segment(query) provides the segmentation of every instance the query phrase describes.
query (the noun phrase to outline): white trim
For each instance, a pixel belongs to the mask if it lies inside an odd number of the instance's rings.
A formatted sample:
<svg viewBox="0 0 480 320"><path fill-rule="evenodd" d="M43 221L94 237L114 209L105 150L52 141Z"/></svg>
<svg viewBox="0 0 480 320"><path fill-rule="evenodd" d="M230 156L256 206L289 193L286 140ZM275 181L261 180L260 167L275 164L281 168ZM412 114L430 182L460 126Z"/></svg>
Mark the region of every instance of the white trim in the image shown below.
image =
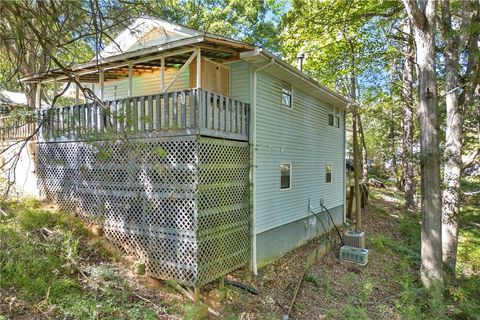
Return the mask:
<svg viewBox="0 0 480 320"><path fill-rule="evenodd" d="M257 97L257 73L275 64L275 60L272 58L269 62L253 70L252 97L252 106L251 110L252 122L252 132L249 134L252 134L253 161L252 172L253 191L252 202L253 202L252 211L252 270L254 275L258 275L257 264L257 243L256 220L256 189L255 191L256 183L256 163L257 153L255 149L257 141L256 133L256 129Z"/></svg>
<svg viewBox="0 0 480 320"><path fill-rule="evenodd" d="M281 102L281 106L285 109L292 111L294 109L293 106L293 88L294 88L293 84L289 82L282 79L280 79L281 85L280 89L281 96L280 94ZM284 82L290 85L291 89L290 90L290 107L286 106L283 102L283 84Z"/></svg>

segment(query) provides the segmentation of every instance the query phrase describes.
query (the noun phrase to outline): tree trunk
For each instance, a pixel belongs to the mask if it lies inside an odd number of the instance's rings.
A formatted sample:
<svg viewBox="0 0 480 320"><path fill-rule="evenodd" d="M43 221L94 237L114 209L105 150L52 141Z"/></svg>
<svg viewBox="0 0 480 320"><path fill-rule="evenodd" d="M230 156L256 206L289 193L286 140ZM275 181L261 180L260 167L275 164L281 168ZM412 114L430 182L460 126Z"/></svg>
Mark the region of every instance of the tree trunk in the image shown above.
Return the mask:
<svg viewBox="0 0 480 320"><path fill-rule="evenodd" d="M402 147L403 151L403 164L404 168L403 173L406 204L406 208L410 210L416 208L415 197L414 166L413 159L413 84L413 51L412 53L413 48L409 37L404 50L405 57L404 59L403 72L402 97L404 102L403 135ZM403 32L407 35L411 35L411 29L410 24L407 20Z"/></svg>
<svg viewBox="0 0 480 320"><path fill-rule="evenodd" d="M462 158L463 110L459 103L457 88L459 84L459 69L458 65L459 57L459 38L453 34L449 0L441 2L443 38L446 44L444 55L445 63L446 119L446 127L445 132L446 136L444 153L445 163L443 184L444 183L442 214L442 239L443 261L446 271L449 276L454 277L456 264L458 240L459 214L460 200L460 180L462 168Z"/></svg>
<svg viewBox="0 0 480 320"><path fill-rule="evenodd" d="M368 167L366 143L365 140L361 116L360 114L357 114L358 124L358 132L361 143L361 148L359 148L359 158L361 158L361 169L362 171L360 176L361 178L362 183L366 184L368 180Z"/></svg>
<svg viewBox="0 0 480 320"><path fill-rule="evenodd" d="M435 35L436 1L432 0L425 1L421 0L414 1L404 0L404 4L413 27L415 37L419 98L419 105L417 113L420 127L420 154L422 203L421 207L422 215L421 242L421 267L420 274L423 285L428 288L443 282L442 261L442 239L441 228L442 224L441 205L442 207L440 184L440 154L438 136L438 100L436 74L435 49Z"/></svg>

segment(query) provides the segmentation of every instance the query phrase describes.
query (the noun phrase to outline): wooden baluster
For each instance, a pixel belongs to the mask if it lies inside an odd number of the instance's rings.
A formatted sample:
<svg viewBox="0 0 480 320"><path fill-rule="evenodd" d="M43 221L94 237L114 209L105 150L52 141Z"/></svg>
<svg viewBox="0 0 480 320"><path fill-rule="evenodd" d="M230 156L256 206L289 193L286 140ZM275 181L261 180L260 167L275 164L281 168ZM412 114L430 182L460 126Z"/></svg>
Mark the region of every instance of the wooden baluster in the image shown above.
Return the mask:
<svg viewBox="0 0 480 320"><path fill-rule="evenodd" d="M156 118L156 124L155 128L156 130L160 130L161 128L161 118L162 120L161 111L161 97L163 97L159 94L157 94L156 97L156 106L155 110Z"/></svg>
<svg viewBox="0 0 480 320"><path fill-rule="evenodd" d="M178 99L177 92L172 92L172 102L173 120L172 127L177 128L178 126Z"/></svg>
<svg viewBox="0 0 480 320"><path fill-rule="evenodd" d="M211 127L212 129L212 111L211 107L212 103L212 96L210 92L207 92L206 99L206 104L207 115L206 128L210 129Z"/></svg>
<svg viewBox="0 0 480 320"><path fill-rule="evenodd" d="M140 102L139 119L140 121L139 126L139 130L144 133L146 125L145 106L145 97L143 96L141 97L140 98Z"/></svg>
<svg viewBox="0 0 480 320"><path fill-rule="evenodd" d="M199 118L199 122L197 126L199 128L197 129L206 128L206 92L201 89L197 89L198 91L198 96L199 102L198 108Z"/></svg>
<svg viewBox="0 0 480 320"><path fill-rule="evenodd" d="M153 112L153 96L151 95L149 96L148 97L148 125L147 130L151 132L153 129L153 119L154 121Z"/></svg>
<svg viewBox="0 0 480 320"><path fill-rule="evenodd" d="M169 93L164 93L164 129L167 130L169 129L169 116L170 118L169 111L169 104L170 106L169 99Z"/></svg>
<svg viewBox="0 0 480 320"><path fill-rule="evenodd" d="M186 112L187 114L186 105L186 95L185 91L182 91L180 96L181 100L181 128L186 128Z"/></svg>
<svg viewBox="0 0 480 320"><path fill-rule="evenodd" d="M223 129L224 131L224 115L225 113L223 109L224 107L224 99L225 97L221 95L219 95L218 108L218 130L222 131Z"/></svg>
<svg viewBox="0 0 480 320"><path fill-rule="evenodd" d="M125 106L124 104L125 110L125 130L127 131L131 131L132 129L132 110L131 103L132 105L132 100L131 98L127 98L126 100L125 98Z"/></svg>
<svg viewBox="0 0 480 320"><path fill-rule="evenodd" d="M196 120L196 97L195 92L193 89L189 91L189 100L190 114L189 125L190 123L190 128L195 128Z"/></svg>

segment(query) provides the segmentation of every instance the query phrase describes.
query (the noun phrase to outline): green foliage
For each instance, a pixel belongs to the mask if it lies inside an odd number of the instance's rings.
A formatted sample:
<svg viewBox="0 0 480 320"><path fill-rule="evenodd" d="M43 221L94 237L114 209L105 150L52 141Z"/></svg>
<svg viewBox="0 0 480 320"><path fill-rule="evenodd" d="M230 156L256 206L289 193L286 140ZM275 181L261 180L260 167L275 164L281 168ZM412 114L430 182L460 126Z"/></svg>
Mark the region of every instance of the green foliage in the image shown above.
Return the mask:
<svg viewBox="0 0 480 320"><path fill-rule="evenodd" d="M320 285L321 281L320 277L316 274L308 272L308 273L305 274L304 279L304 280L313 284L317 286Z"/></svg>
<svg viewBox="0 0 480 320"><path fill-rule="evenodd" d="M157 319L155 311L143 301L134 298L131 287L125 278L120 276L117 270L107 263L85 267L80 264L94 253L104 256L99 248L87 246L81 241L88 236L80 220L70 215L42 209L38 200L27 199L8 202L3 204L10 218L6 223L0 224L0 289L7 288L15 290L18 297L30 303L53 307L57 318L88 319Z"/></svg>

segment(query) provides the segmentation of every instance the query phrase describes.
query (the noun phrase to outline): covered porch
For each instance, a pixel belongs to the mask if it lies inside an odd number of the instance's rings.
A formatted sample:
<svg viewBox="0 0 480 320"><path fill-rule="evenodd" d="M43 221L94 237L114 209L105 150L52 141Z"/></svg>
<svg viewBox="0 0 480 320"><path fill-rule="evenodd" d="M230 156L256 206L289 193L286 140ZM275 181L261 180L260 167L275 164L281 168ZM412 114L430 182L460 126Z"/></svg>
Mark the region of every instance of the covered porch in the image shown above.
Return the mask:
<svg viewBox="0 0 480 320"><path fill-rule="evenodd" d="M65 70L53 70L47 73L35 75L22 80L37 83L37 113L43 124L39 138L51 141L62 141L109 132L123 132L135 135L154 135L160 133L164 135L194 134L243 141L248 141L249 103L230 98L230 70L229 63L240 60L239 54L251 49L248 45L206 36L198 36L167 43L160 47L142 49L88 62L71 68L66 75ZM55 108L41 108L42 88L46 85L52 87L54 96L61 91L70 103L56 104ZM70 83L69 89L65 89L66 83Z"/></svg>

